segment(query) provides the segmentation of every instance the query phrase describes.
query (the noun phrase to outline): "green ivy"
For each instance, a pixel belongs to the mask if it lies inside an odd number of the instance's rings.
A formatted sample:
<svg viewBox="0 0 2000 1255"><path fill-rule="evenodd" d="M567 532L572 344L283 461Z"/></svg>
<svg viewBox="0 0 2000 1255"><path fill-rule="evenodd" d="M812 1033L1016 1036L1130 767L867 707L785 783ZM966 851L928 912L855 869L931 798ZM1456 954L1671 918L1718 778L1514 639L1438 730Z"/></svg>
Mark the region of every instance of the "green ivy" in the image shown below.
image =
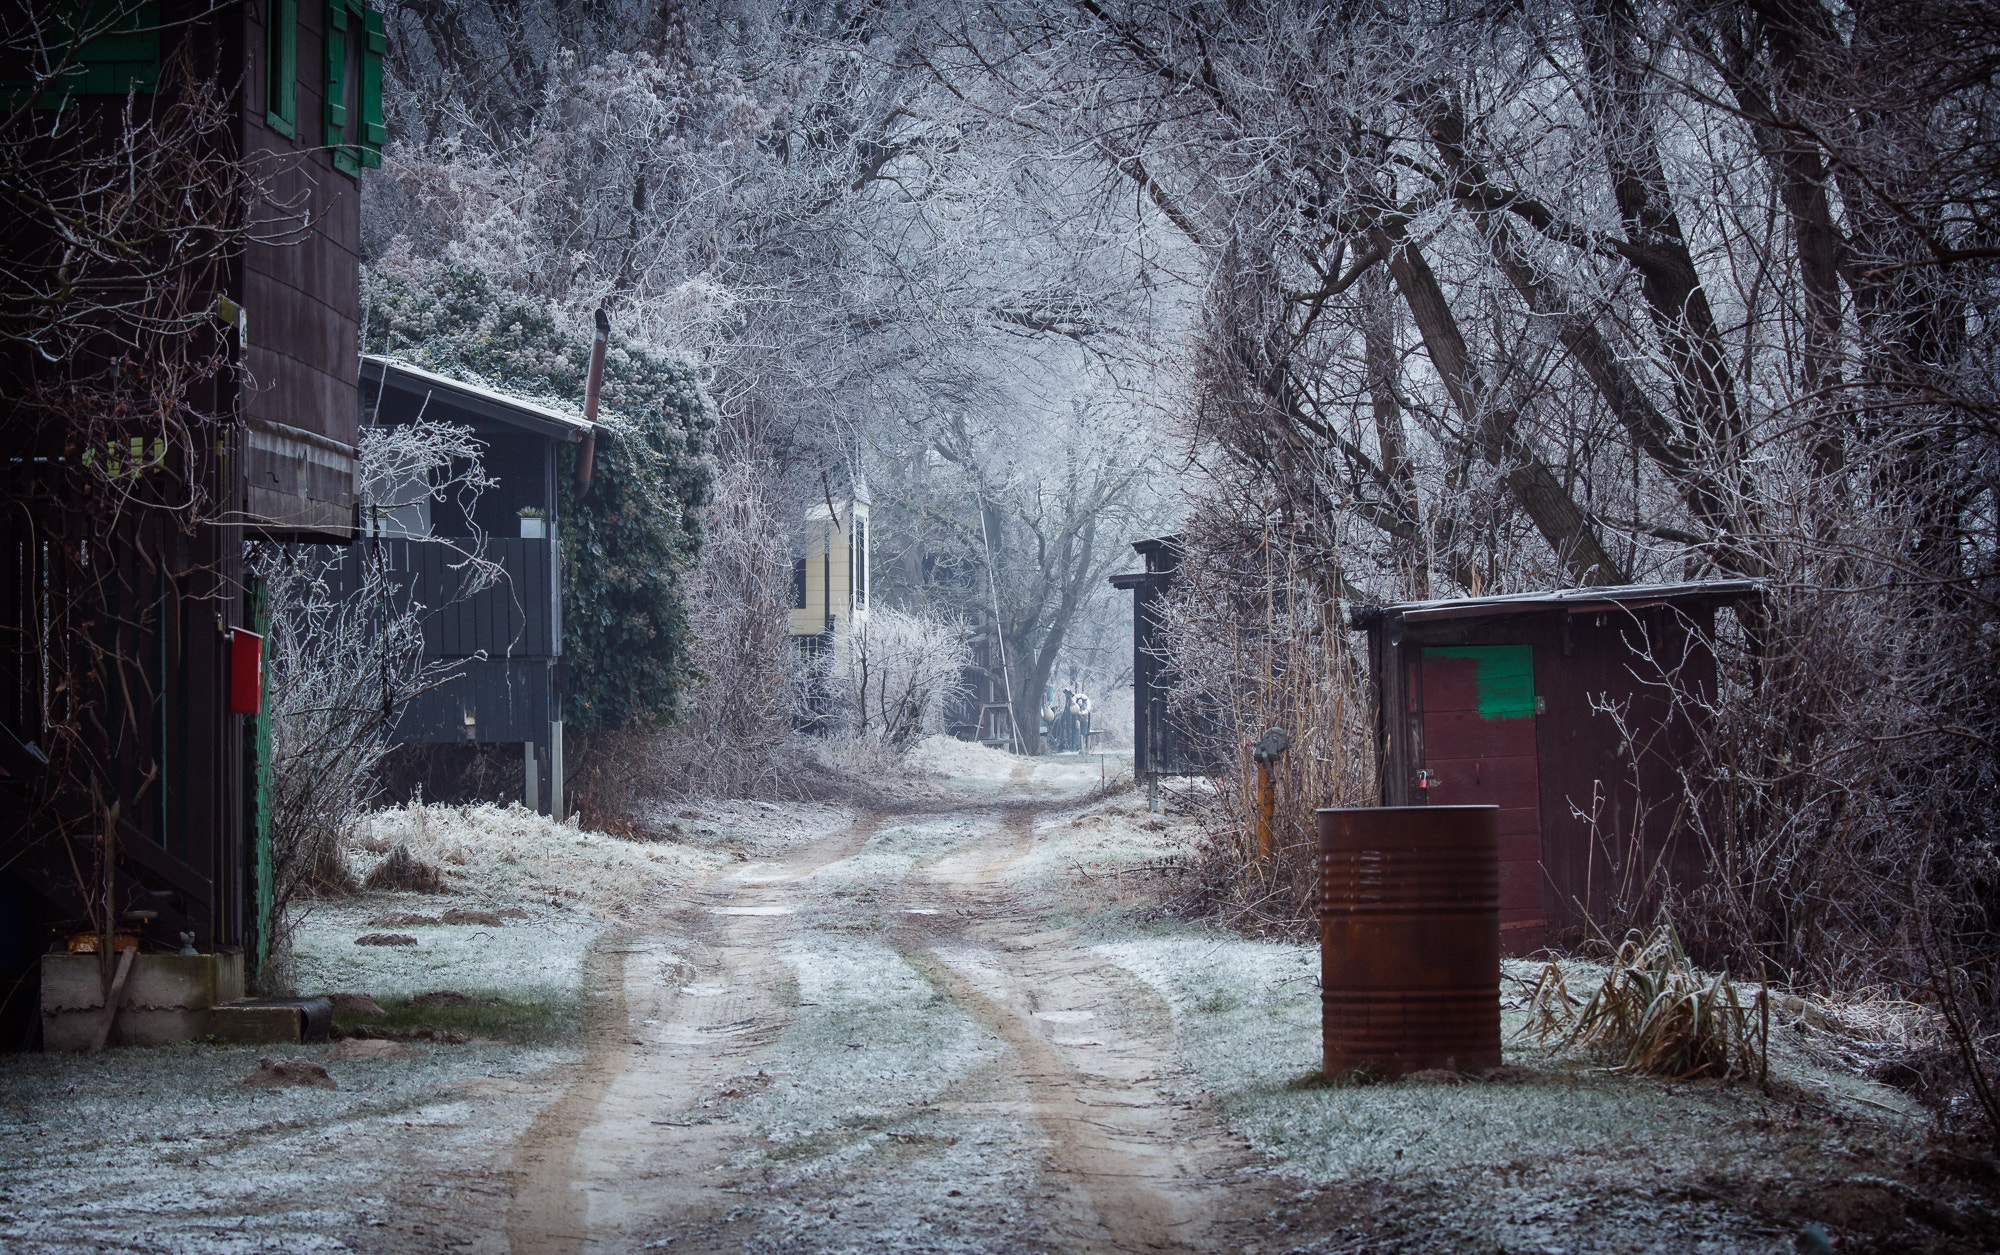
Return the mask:
<svg viewBox="0 0 2000 1255"><path fill-rule="evenodd" d="M687 360L631 341L614 330L607 347L592 486L579 501L572 485L576 446L565 446L560 462L558 520L563 572L563 646L570 676L563 717L573 731L589 733L673 718L692 673L684 579L700 555L700 521L714 474L708 447L716 412ZM565 331L547 307L495 288L481 272L463 265L364 275L365 350L389 354L444 374L576 412L589 365L590 337Z"/></svg>

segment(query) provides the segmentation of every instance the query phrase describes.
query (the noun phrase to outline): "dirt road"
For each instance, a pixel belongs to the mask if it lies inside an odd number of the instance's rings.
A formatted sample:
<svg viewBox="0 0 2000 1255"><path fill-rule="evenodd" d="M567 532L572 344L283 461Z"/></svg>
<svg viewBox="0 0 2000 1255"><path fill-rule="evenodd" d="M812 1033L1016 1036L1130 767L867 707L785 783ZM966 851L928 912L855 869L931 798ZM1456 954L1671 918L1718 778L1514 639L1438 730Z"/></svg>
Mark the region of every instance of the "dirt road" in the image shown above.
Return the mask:
<svg viewBox="0 0 2000 1255"><path fill-rule="evenodd" d="M506 1241L514 1255L670 1250L1175 1251L1225 1248L1232 1217L1254 1209L1265 1179L1198 1106L1176 1099L1167 1010L1147 986L1089 954L1065 928L1047 929L1015 868L1034 846L1034 822L1074 801L1024 798L1026 779L994 796L933 813L877 815L772 860L748 863L712 880L694 902L656 931L620 934L597 952L584 1068L520 1141Z"/></svg>
<svg viewBox="0 0 2000 1255"><path fill-rule="evenodd" d="M1446 1252L1774 1255L1817 1224L1846 1252L2000 1250L2000 1211L1987 1162L1888 1087L1781 1050L1803 1023L1773 1024L1773 1087L1609 1074L1593 1056L1521 1039L1533 964L1510 968L1500 991L1509 1067L1485 1081L1446 1075L1379 1085L1318 1085L1319 1013L1313 950L1151 917L1150 881L1126 872L1183 848L1186 834L1148 816L1134 793L1092 799L1097 763L1020 761L968 749L955 770L902 783L931 799L850 810L744 802L682 810L684 841L637 843L500 810L389 815L459 876L458 901L512 914L504 927L409 925L423 943L393 952L353 944L381 912L428 906L414 894L324 903L294 954L314 988L364 990L392 1005L363 1038L292 1048L338 1086L260 1087L259 1048L193 1044L86 1056L11 1055L0 1066L0 1250L28 1255L173 1255L717 1252ZM476 994L423 1003L419 990Z"/></svg>

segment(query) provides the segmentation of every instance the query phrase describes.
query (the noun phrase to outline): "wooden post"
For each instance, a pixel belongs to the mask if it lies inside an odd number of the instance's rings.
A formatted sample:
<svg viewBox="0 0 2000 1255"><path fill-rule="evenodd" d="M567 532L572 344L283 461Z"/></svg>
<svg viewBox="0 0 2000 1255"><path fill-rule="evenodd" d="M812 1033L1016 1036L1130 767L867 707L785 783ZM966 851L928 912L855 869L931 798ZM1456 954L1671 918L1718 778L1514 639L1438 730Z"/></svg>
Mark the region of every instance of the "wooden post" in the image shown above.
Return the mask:
<svg viewBox="0 0 2000 1255"><path fill-rule="evenodd" d="M1261 757L1257 763L1258 794L1255 830L1256 856L1260 863L1267 861L1271 854L1271 832L1274 814L1274 787L1270 760Z"/></svg>
<svg viewBox="0 0 2000 1255"><path fill-rule="evenodd" d="M1289 736L1281 728L1271 728L1250 752L1257 766L1258 792L1254 825L1255 859L1261 865L1270 857L1272 844L1271 833L1275 806L1272 764L1289 748Z"/></svg>
<svg viewBox="0 0 2000 1255"><path fill-rule="evenodd" d="M94 1054L102 1051L108 1039L137 950L135 946L119 952L116 970L90 1051Z"/></svg>

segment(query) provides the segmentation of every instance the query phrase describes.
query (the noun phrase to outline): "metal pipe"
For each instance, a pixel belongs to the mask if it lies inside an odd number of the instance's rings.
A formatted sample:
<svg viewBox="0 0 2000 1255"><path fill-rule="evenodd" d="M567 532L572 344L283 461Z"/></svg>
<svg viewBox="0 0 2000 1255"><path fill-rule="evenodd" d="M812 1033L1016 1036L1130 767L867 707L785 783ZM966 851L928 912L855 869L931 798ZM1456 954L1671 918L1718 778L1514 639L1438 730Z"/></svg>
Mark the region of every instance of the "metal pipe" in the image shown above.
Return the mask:
<svg viewBox="0 0 2000 1255"><path fill-rule="evenodd" d="M603 366L608 341L609 321L605 309L599 308L594 315L595 331L585 389L584 418L591 426L582 439L576 467L575 485L578 496L588 492L592 478L596 433L595 424L598 412Z"/></svg>

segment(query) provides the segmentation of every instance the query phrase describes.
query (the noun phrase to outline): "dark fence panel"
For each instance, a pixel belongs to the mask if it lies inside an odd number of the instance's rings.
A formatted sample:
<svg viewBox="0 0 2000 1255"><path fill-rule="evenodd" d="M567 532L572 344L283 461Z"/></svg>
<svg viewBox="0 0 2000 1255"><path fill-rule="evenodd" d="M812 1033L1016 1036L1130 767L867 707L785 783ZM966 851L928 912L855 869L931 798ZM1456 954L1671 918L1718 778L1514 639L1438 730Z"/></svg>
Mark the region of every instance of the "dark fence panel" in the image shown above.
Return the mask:
<svg viewBox="0 0 2000 1255"><path fill-rule="evenodd" d="M547 743L554 704L554 665L547 659L488 661L467 660L455 666L451 679L407 703L400 711L391 735L396 743L525 742Z"/></svg>
<svg viewBox="0 0 2000 1255"><path fill-rule="evenodd" d="M545 659L558 653L552 604L553 540L508 538L487 540L483 560L500 568L499 578L488 588L469 595L463 590L476 573L472 561L451 542L374 539L363 540L341 551L326 551L339 559L331 578L336 596L358 596L362 585L363 563L386 557L392 594L398 608L414 603L421 606L426 657L435 658L470 658L483 652L488 658Z"/></svg>

